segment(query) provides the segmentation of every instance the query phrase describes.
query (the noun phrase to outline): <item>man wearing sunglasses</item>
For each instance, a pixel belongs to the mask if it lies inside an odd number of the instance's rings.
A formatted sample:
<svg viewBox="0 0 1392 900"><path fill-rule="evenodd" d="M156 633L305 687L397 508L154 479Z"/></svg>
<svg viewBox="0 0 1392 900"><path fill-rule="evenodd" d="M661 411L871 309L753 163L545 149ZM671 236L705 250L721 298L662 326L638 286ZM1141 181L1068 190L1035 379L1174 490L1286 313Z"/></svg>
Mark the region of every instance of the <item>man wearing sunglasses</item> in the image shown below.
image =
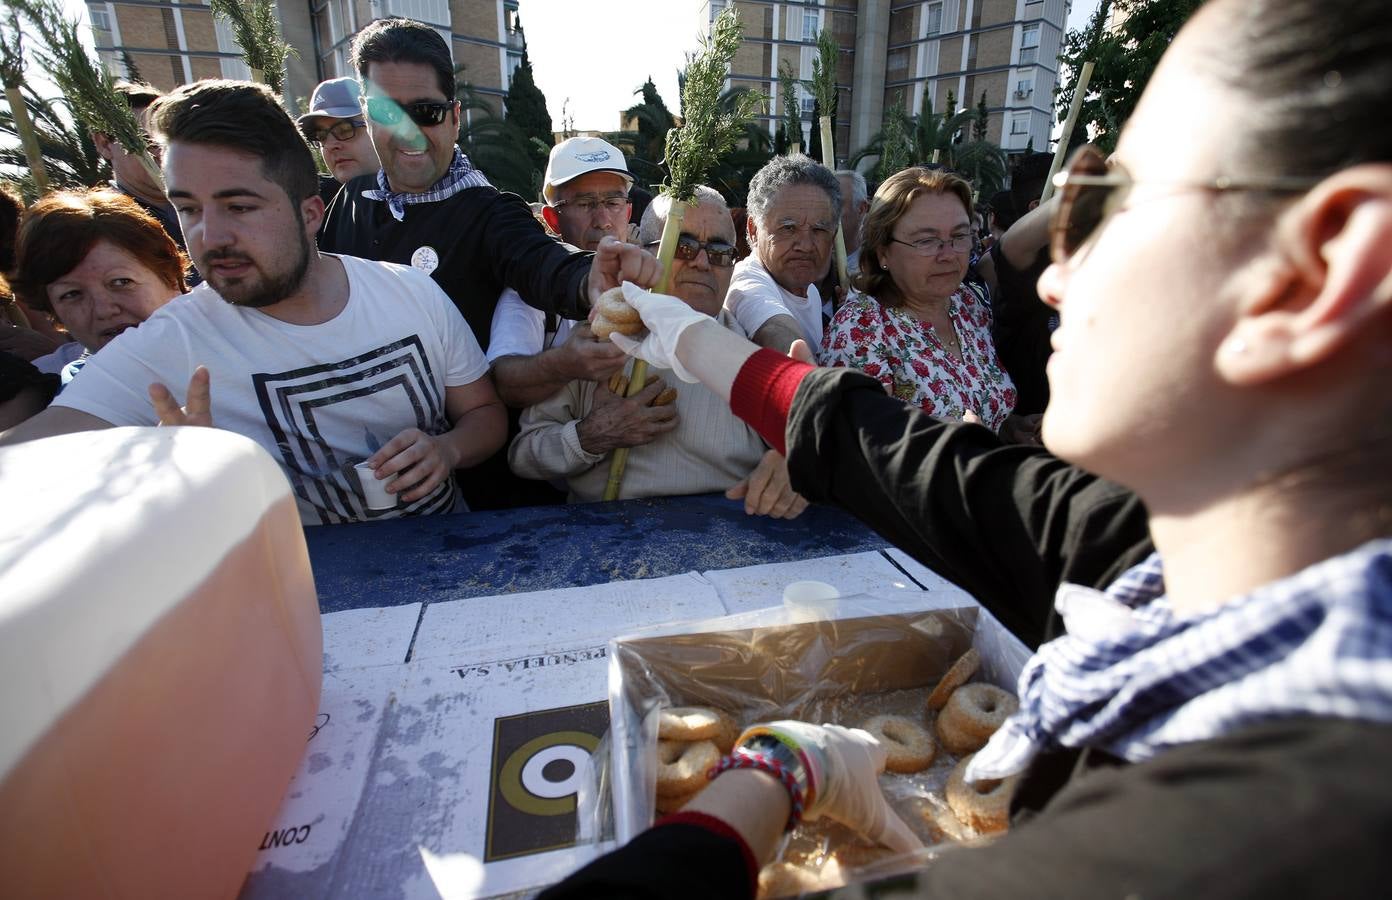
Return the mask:
<svg viewBox="0 0 1392 900"><path fill-rule="evenodd" d="M318 85L312 96L309 111L297 119L297 125L308 142L319 149L331 176L321 186L321 195L329 203L340 186L359 176L375 173L379 167L379 161L367 133L359 98L360 94L356 79L346 77L328 80Z"/></svg>
<svg viewBox="0 0 1392 900"><path fill-rule="evenodd" d="M492 322L488 356L500 396L511 407L522 408L546 399L574 379L606 380L623 366L627 356L610 342L596 340L587 324L577 324L529 306L511 289L500 298ZM544 221L567 243L593 252L605 236L627 240L631 206L627 195L633 180L621 150L597 137L574 137L555 145L550 154L542 188Z"/></svg>
<svg viewBox="0 0 1392 900"><path fill-rule="evenodd" d="M450 50L436 29L406 18L373 20L354 40L351 57L362 87L362 104L367 130L381 164L380 172L351 180L330 205L320 240L323 250L408 265L430 274L460 310L481 346L487 349L493 311L504 288L511 288L531 307L576 320L586 319L591 300L619 276L632 280L655 276L656 262L637 247L615 247L592 268L590 255L551 239L520 196L498 192L456 147L460 116ZM528 487L512 477L501 454L483 467L491 476L473 479L466 495L472 509L497 508L540 500L527 494Z"/></svg>
<svg viewBox="0 0 1392 900"><path fill-rule="evenodd" d="M601 382L578 378L522 414L521 433L509 448L509 462L522 477L566 480L570 502L590 502L602 499L608 477L610 452L619 447L631 448L619 499L725 491L730 499L744 499L747 512L788 519L799 515L807 504L789 485L785 460L728 410L719 396L699 384L679 384L670 403L653 402L679 380L670 370L652 369L652 382L631 398ZM696 188L697 203L685 216L667 290L699 313L716 319L732 332L745 333L722 305L730 284L734 263L734 226L725 201L716 190L703 186ZM645 212L638 236L655 247L663 231L669 200L657 197Z"/></svg>

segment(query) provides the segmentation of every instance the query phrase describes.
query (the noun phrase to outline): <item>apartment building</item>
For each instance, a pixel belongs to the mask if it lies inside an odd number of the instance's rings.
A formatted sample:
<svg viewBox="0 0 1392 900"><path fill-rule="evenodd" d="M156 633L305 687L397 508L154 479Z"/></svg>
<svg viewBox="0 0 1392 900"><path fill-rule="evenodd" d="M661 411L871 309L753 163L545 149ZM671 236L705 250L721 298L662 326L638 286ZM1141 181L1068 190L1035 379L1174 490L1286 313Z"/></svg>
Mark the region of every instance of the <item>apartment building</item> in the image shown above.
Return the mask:
<svg viewBox="0 0 1392 900"><path fill-rule="evenodd" d="M1053 92L1058 76L1058 59L1071 0L734 0L745 29L745 41L732 63L729 85L746 85L774 97L773 110L765 118L772 135L783 114L777 83L779 62L787 59L799 79L810 79L817 32L829 27L839 46L837 158L844 158L866 144L881 125L885 108L900 104L916 115L926 93L938 113L945 109L950 90L960 108L977 105L984 92L989 118L987 137L1011 152L1047 149L1053 121ZM811 128L812 95L800 86L797 100L807 128ZM730 0L707 0L707 18L712 22Z"/></svg>
<svg viewBox="0 0 1392 900"><path fill-rule="evenodd" d="M520 64L525 41L519 26L518 0L307 0L274 4L283 37L298 53L287 62L287 95L293 105L307 100L318 81L351 74L347 53L353 37L372 19L393 16L409 17L435 27L450 45L455 64L466 66L465 76L500 112L513 70ZM228 21L212 16L207 0L124 0L87 3L97 51L109 70L121 77L130 77L132 66L142 79L164 90L206 77L247 78L250 72L242 61Z"/></svg>

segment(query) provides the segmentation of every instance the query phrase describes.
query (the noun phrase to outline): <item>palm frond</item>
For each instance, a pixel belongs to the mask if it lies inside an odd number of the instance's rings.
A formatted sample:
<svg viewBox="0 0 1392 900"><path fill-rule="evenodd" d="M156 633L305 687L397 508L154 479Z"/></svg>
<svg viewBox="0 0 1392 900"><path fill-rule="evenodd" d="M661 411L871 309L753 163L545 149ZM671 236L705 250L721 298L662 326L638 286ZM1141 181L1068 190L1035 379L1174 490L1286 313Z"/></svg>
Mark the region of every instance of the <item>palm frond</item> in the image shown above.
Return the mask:
<svg viewBox="0 0 1392 900"><path fill-rule="evenodd" d="M278 94L283 93L285 80L285 64L290 55L298 55L291 46L280 38L274 4L266 0L210 0L210 7L214 16L225 16L232 24L234 40L243 51L243 59L254 72L260 72L265 84Z"/></svg>

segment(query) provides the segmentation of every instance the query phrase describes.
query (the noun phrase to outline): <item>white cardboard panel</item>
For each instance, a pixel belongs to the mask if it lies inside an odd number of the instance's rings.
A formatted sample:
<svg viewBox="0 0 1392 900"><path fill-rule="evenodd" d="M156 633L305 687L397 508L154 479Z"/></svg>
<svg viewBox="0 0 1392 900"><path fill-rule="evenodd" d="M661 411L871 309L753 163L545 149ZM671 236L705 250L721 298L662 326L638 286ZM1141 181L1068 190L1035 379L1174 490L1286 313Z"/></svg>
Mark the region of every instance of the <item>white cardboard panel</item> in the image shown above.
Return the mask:
<svg viewBox="0 0 1392 900"><path fill-rule="evenodd" d="M494 783L506 781L509 761L518 760L512 783L527 787L526 801L563 801L582 773L575 765L556 773L545 768L549 759L577 759L587 754L569 741L567 726L554 724L557 718L585 713L596 726L607 726L607 647L600 644L516 658L445 657L410 664L410 682L387 715L377 756L358 811L357 821L333 881L338 896L426 898L484 897L541 886L560 879L600 852L593 845L544 850L524 842L535 839L537 822L555 825L559 845L574 842L574 816L518 812L495 794ZM507 835L525 843L520 851L500 838L493 855L503 857L485 864L492 802L514 819ZM512 750L498 720L521 724L522 734L537 734Z"/></svg>
<svg viewBox="0 0 1392 900"><path fill-rule="evenodd" d="M734 614L782 605L783 590L789 583L801 580L813 580L825 582L837 588L843 596L866 594L890 598L900 591L908 590L917 591L917 587L877 551L859 553L706 572L702 574L718 589L726 613Z"/></svg>
<svg viewBox="0 0 1392 900"><path fill-rule="evenodd" d="M344 843L353 826L362 792L375 756L384 715L406 674L404 665L325 672L319 714L308 741L305 758L290 785L274 824L261 839L261 850L241 893L242 898L298 900L329 896L332 877Z"/></svg>
<svg viewBox="0 0 1392 900"><path fill-rule="evenodd" d="M401 664L405 662L420 614L421 603L414 603L395 607L346 610L324 614L321 618L324 637L324 671Z"/></svg>
<svg viewBox="0 0 1392 900"><path fill-rule="evenodd" d="M969 596L954 584L917 561L902 550L895 547L888 547L884 552L926 590L934 591L939 590L949 590L958 592L965 596Z"/></svg>
<svg viewBox="0 0 1392 900"><path fill-rule="evenodd" d="M412 656L413 661L444 657L497 658L508 649L519 651L604 643L613 637L650 624L706 618L723 614L720 598L710 583L694 572L670 577L466 599L430 604L423 617Z"/></svg>

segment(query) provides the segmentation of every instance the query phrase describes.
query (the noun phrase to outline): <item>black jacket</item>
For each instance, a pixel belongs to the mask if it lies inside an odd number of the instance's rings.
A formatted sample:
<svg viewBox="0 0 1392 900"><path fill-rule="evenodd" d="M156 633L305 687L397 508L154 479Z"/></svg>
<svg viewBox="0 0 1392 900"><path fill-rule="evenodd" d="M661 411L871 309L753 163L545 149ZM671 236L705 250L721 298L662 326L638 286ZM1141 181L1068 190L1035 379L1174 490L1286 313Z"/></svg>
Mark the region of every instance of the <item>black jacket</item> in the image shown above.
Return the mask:
<svg viewBox="0 0 1392 900"><path fill-rule="evenodd" d="M1334 719L1301 718L1257 725L1226 736L1175 749L1133 766L1094 749L1046 754L1032 763L1015 797L1011 831L986 848L951 848L919 872L867 888L867 895L975 900L1054 898L1085 900L1386 896L1392 868L1384 846L1392 830L1392 780L1384 771L1392 750L1392 727ZM1034 449L1002 445L983 427L945 424L906 408L866 376L842 369L814 371L798 388L787 430L792 486L810 499L838 501L914 556L970 591L1009 626L1043 634L1056 587L1062 579L1099 588L1151 552L1144 509L1134 495ZM580 898L736 898L748 896L748 874L738 844L694 825L676 824L650 830L542 895L549 900Z"/></svg>
<svg viewBox="0 0 1392 900"><path fill-rule="evenodd" d="M591 256L548 236L520 197L488 187L468 188L443 201L405 205L405 219L396 221L383 201L365 199L361 191L376 188L376 175L362 175L346 184L330 205L320 233L320 250L410 266L419 248L430 247L439 261L431 276L451 298L472 329L482 349L487 350L492 317L500 292L511 286L530 306L569 318L584 319L588 313L587 284Z"/></svg>

